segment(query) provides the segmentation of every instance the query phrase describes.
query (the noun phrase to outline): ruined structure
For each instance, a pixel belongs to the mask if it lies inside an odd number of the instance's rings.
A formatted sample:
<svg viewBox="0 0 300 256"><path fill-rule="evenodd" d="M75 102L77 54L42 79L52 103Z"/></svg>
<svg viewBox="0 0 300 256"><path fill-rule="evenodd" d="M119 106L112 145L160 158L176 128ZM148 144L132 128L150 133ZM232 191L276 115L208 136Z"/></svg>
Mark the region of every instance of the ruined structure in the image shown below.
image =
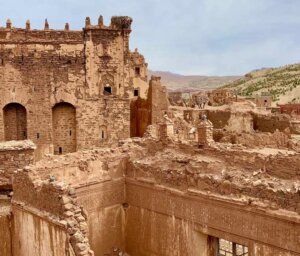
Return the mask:
<svg viewBox="0 0 300 256"><path fill-rule="evenodd" d="M129 37L131 30L131 17L113 17L109 26L103 24L101 16L97 25L92 25L88 17L83 31L72 31L67 23L64 30L51 30L46 19L44 30L31 30L28 20L25 29L14 28L9 20L5 28L0 28L0 87L2 94L0 98L0 108L4 110L0 112L0 141L31 139L37 146L36 154L39 158L48 153L62 154L115 143L120 139L130 138L130 103L139 97L143 99L147 98L148 89L147 78L147 64L141 54L136 50L132 53L129 49Z"/></svg>
<svg viewBox="0 0 300 256"><path fill-rule="evenodd" d="M295 131L288 116L256 112L256 108L243 111L242 104L222 109L169 108L166 88L161 85L159 77L153 77L147 85L147 65L141 54L129 51L129 38L131 19L127 17L112 17L110 26L105 26L100 15L98 25L92 25L88 17L83 31L71 31L68 23L63 31L51 30L47 20L44 30L32 30L28 20L25 29L15 29L9 19L5 28L0 28L0 85L3 93L0 97L2 111L0 117L0 237L0 256L142 256L300 256L300 143L293 140L292 135Z"/></svg>

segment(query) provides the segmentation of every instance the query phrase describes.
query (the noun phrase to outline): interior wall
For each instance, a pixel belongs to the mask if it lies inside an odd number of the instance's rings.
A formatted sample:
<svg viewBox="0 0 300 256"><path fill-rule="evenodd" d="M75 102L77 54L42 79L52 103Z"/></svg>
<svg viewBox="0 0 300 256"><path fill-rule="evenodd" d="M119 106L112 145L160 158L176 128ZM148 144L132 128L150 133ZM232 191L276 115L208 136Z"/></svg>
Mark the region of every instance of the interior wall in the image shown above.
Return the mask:
<svg viewBox="0 0 300 256"><path fill-rule="evenodd" d="M125 251L125 238L124 234L125 216L123 205L125 201L124 192L124 179L117 179L82 187L77 189L78 202L86 211L88 216L89 236L89 240L91 247L95 254L95 256L110 255L115 250Z"/></svg>
<svg viewBox="0 0 300 256"><path fill-rule="evenodd" d="M13 256L23 256L27 255L34 256L71 256L67 252L69 251L68 244L67 235L65 230L57 225L55 225L48 220L36 215L29 212L24 209L13 206L13 233L12 231L13 239Z"/></svg>
<svg viewBox="0 0 300 256"><path fill-rule="evenodd" d="M10 230L11 222L11 215L7 213L3 213L1 207L8 207L6 206L2 206L0 200L0 255L7 256L12 256L11 251L12 248L11 243L11 228Z"/></svg>
<svg viewBox="0 0 300 256"><path fill-rule="evenodd" d="M133 206L130 206L127 211L126 226L126 252L133 256L179 256L183 255L196 256L207 256L208 251L207 244L207 235L194 231L192 222L171 216L166 215Z"/></svg>

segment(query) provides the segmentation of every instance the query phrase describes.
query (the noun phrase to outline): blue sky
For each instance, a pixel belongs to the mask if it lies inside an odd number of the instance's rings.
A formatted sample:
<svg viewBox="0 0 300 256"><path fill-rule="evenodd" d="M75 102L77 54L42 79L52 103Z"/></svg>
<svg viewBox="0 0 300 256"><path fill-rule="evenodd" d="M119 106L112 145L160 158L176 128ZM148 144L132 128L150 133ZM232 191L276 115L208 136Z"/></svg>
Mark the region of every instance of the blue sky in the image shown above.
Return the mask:
<svg viewBox="0 0 300 256"><path fill-rule="evenodd" d="M26 20L30 18L32 28L43 28L44 21L47 17L51 28L63 28L65 23L69 21L71 29L81 29L84 25L85 17L90 15L92 23L97 23L98 16L102 14L107 25L112 15L129 15L134 19L132 29L130 49L138 48L146 58L150 69L184 74L207 75L240 75L257 68L278 66L300 62L300 0L294 0L142 0L47 0L28 0L24 1L0 0L0 26L4 26L7 18L10 18L16 27L25 27Z"/></svg>

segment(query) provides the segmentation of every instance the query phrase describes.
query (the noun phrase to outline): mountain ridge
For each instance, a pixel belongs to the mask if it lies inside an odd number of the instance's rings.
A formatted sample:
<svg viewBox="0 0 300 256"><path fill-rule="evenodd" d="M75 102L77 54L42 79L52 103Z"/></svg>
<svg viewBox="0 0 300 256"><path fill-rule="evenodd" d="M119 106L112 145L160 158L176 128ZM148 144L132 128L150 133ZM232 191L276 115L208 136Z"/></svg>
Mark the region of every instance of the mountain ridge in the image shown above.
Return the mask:
<svg viewBox="0 0 300 256"><path fill-rule="evenodd" d="M215 76L193 75L183 75L175 73L168 71L158 71L148 70L149 78L153 75L160 76L162 79L162 84L166 86L168 90L175 91L180 90L180 91L184 90L184 91L204 89L204 90L213 89L217 88L227 83L232 82L237 79L241 78L241 76Z"/></svg>

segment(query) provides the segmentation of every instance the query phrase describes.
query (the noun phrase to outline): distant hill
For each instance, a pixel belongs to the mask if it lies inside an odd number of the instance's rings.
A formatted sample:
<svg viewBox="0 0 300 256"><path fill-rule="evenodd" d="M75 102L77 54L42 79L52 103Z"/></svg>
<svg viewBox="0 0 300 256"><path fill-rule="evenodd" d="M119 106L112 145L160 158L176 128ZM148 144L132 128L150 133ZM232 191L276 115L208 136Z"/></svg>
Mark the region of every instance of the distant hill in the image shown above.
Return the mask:
<svg viewBox="0 0 300 256"><path fill-rule="evenodd" d="M298 64L289 65L277 68L265 68L258 70L253 71L247 74L242 78L233 82L229 83L222 87L226 88L230 88L234 89L238 91L240 95L247 96L252 96L259 95L263 92L267 92L272 95L275 104L278 103L287 103L291 102L298 103L300 102L300 63Z"/></svg>
<svg viewBox="0 0 300 256"><path fill-rule="evenodd" d="M193 91L201 89L213 89L234 81L242 77L237 76L196 76L198 75L192 76L187 76L176 74L169 72L157 71L153 71L149 70L148 74L150 79L151 75L161 76L163 85L167 86L168 90L185 91Z"/></svg>

